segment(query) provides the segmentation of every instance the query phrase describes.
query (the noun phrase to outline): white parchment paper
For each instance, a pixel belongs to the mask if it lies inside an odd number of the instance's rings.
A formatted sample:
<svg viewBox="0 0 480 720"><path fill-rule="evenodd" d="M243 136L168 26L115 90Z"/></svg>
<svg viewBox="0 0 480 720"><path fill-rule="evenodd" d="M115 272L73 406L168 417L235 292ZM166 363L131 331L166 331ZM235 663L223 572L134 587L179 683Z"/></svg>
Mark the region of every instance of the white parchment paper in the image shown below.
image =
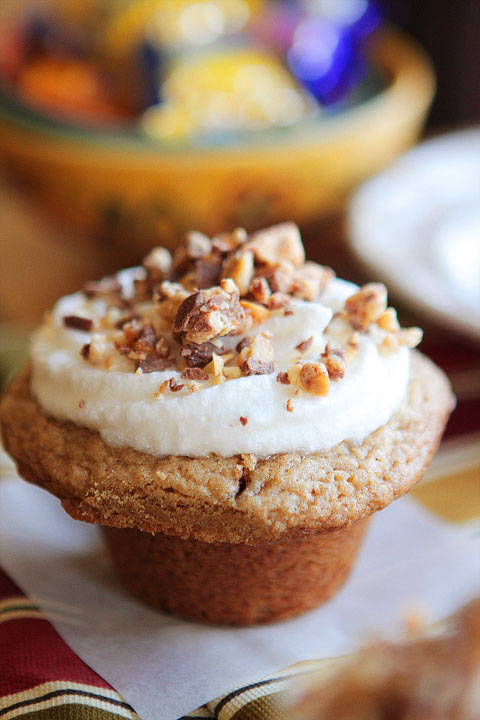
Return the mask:
<svg viewBox="0 0 480 720"><path fill-rule="evenodd" d="M155 612L127 595L116 580L96 527L71 520L54 497L12 476L0 481L0 564L41 608L72 649L108 682L132 705L143 720L173 720L237 686L301 660L339 655L352 650L372 635L400 632L406 610L419 606L427 611L429 621L440 619L480 593L480 538L439 521L408 499L401 499L376 516L352 576L336 597L328 604L297 619L265 627L245 629L213 628L183 621Z"/></svg>

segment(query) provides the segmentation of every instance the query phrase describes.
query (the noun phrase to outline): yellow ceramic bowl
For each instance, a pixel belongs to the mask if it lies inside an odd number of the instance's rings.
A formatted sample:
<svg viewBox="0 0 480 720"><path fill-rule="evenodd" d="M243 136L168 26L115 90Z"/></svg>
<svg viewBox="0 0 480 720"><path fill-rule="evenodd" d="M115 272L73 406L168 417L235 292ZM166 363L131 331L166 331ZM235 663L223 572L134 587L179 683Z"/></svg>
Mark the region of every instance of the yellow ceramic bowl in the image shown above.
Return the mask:
<svg viewBox="0 0 480 720"><path fill-rule="evenodd" d="M118 131L88 131L42 117L4 94L0 99L0 157L6 170L39 202L72 227L118 247L129 248L137 257L154 243L174 244L185 230L195 228L211 233L241 225L249 230L288 218L304 225L339 207L350 189L365 178L381 169L414 142L419 132L434 91L434 77L429 61L415 43L398 32L388 31L378 36L371 44L372 61L388 80L382 90L348 110L309 124L299 124L289 131L257 134L246 140L219 146L166 146L136 135Z"/></svg>

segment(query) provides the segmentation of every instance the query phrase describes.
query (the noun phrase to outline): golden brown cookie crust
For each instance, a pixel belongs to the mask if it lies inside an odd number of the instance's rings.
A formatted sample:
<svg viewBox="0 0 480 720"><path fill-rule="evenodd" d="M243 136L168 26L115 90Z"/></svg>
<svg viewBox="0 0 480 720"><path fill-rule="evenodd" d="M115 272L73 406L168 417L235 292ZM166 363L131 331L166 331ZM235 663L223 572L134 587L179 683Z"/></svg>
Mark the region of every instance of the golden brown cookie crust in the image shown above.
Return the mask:
<svg viewBox="0 0 480 720"><path fill-rule="evenodd" d="M28 369L24 370L11 385L0 406L0 420L5 447L16 461L20 474L56 495L71 516L84 521L122 528L129 527L208 542L258 543L292 539L341 528L384 507L407 491L420 480L437 447L453 404L453 398L446 376L419 352L412 354L412 376L405 401L388 423L370 435L360 444L343 442L330 450L303 456L296 453L281 453L262 459L246 454L225 458L213 455L196 458L175 456L155 457L127 447L117 448L107 446L98 433L47 417L30 394Z"/></svg>

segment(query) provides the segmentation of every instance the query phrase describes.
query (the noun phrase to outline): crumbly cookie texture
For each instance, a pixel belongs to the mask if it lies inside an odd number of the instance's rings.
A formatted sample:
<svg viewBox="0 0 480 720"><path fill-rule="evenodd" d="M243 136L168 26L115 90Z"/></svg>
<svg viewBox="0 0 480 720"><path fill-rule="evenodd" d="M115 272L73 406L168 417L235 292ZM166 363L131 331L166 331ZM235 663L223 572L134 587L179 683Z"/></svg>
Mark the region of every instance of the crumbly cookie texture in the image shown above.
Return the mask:
<svg viewBox="0 0 480 720"><path fill-rule="evenodd" d="M353 655L342 658L299 679L287 697L285 716L293 720L350 720L355 717L364 720L377 720L381 718L427 720L477 720L480 716L480 696L478 689L480 674L480 597L475 600L450 619L440 634L438 626L434 631L413 626L404 642L376 641Z"/></svg>
<svg viewBox="0 0 480 720"><path fill-rule="evenodd" d="M43 487L59 497L68 513L76 519L116 527L135 528L152 533L158 532L207 542L258 543L292 539L341 528L384 507L411 488L420 479L436 449L453 404L453 397L447 380L442 372L421 354L414 352L412 356L412 372L406 400L388 423L370 435L360 444L342 442L331 450L303 456L291 451L261 459L245 454L224 458L212 455L198 458L174 456L156 457L127 448L108 447L97 433L47 417L30 394L28 368L12 383L0 407L0 418L5 446L17 463L19 471L26 479Z"/></svg>

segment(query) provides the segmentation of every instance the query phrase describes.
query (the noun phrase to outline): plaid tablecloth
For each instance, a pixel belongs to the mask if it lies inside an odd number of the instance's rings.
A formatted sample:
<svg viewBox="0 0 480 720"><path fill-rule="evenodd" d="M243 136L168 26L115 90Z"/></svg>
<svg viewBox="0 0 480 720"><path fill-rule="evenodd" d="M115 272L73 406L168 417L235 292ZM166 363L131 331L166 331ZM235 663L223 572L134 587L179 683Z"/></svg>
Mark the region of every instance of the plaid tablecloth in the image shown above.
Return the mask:
<svg viewBox="0 0 480 720"><path fill-rule="evenodd" d="M23 720L107 720L115 718L139 718L132 707L106 682L73 652L37 608L0 568L0 720L19 718ZM451 522L469 522L480 519L480 348L462 340L448 345L439 337L421 348L449 373L459 402L447 429L444 442L427 478L413 492L419 501ZM261 679L245 687L238 688L186 716L190 718L213 718L223 720L285 720L279 703L292 677L309 670L315 663L305 663L271 677Z"/></svg>
<svg viewBox="0 0 480 720"><path fill-rule="evenodd" d="M23 720L112 720L116 718L139 719L137 713L116 691L74 653L45 618L39 609L1 569L0 572L0 720L19 718ZM235 689L187 715L185 718L215 718L219 720L240 720L247 717L251 720L286 720L281 701L292 680L305 673L324 665L326 661L311 661ZM159 720L163 717L159 706Z"/></svg>

